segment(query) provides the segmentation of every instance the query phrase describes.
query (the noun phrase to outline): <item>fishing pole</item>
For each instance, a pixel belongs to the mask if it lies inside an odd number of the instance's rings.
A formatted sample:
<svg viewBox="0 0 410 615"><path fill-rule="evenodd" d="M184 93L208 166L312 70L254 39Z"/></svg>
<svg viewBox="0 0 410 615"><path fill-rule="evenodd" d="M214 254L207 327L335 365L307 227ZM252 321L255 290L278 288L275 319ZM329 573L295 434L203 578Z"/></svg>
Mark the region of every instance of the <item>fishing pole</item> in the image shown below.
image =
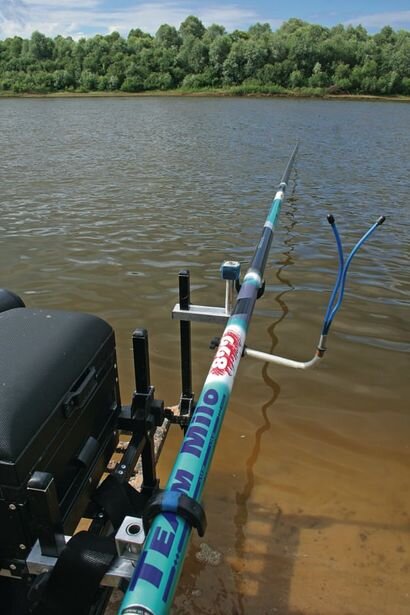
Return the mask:
<svg viewBox="0 0 410 615"><path fill-rule="evenodd" d="M147 507L144 520L146 533L145 543L119 611L119 615L161 615L169 612L182 567L190 533L194 526L202 537L206 527L206 519L200 501L239 363L243 353L247 333L258 294L263 287L263 275L272 241L274 229L277 223L298 148L298 142L291 154L273 200L249 268L244 278L231 314L228 320L183 441L165 489L154 496Z"/></svg>

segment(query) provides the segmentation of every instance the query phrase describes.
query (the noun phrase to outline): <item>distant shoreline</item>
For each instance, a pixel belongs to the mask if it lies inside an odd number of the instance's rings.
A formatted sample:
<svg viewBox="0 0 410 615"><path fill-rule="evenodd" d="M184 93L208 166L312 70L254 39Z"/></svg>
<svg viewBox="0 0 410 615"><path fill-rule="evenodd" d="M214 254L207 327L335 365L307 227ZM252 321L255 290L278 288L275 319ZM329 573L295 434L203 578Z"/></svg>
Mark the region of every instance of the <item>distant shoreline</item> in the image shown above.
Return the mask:
<svg viewBox="0 0 410 615"><path fill-rule="evenodd" d="M96 91L88 92L72 92L66 91L46 93L26 93L0 92L0 99L33 98L103 98L146 97L215 97L238 98L272 98L295 99L341 100L348 101L366 101L399 102L410 103L410 96L403 96L399 95L393 96L368 95L364 94L309 94L301 92L271 93L252 92L240 93L233 90L212 90L186 91L177 89L175 90L165 90L138 92L106 91L100 92Z"/></svg>

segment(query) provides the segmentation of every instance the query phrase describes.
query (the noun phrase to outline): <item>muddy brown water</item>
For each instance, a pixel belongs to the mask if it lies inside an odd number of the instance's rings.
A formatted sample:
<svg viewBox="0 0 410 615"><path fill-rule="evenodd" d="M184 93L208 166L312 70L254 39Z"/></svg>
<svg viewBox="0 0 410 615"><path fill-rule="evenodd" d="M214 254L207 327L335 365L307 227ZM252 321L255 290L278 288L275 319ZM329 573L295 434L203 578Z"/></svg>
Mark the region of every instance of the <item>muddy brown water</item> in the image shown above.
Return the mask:
<svg viewBox="0 0 410 615"><path fill-rule="evenodd" d="M247 341L253 347L304 361L312 356L337 266L335 245L325 214L334 213L347 250L381 213L388 219L353 262L344 304L334 323L325 362L315 371L301 372L243 359L204 493L209 528L204 540L193 535L175 601L174 613L316 615L406 614L410 612L410 558L409 249L410 105L387 103L228 99L162 98L0 100L0 285L18 292L29 306L90 311L108 320L116 330L122 397L127 404L133 388L130 335L136 326L149 328L152 378L158 396L173 404L180 398L178 327L169 314L177 299L177 271L189 267L194 303L223 304L224 293L218 267L225 258L238 259L246 269L279 178L296 137L300 139L300 150L266 271L266 294L258 303ZM201 324L193 326L194 390L199 393L212 357L207 345L219 328ZM169 437L158 467L164 485L182 437L176 427Z"/></svg>

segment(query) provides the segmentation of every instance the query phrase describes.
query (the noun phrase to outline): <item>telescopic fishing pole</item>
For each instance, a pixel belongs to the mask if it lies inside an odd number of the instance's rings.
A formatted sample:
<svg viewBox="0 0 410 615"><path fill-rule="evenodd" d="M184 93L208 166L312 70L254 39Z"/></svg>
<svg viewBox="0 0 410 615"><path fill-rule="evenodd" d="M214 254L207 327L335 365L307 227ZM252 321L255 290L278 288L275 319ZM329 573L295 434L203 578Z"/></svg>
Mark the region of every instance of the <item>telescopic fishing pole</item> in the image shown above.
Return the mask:
<svg viewBox="0 0 410 615"><path fill-rule="evenodd" d="M194 526L202 537L207 523L200 500L232 389L236 373L244 348L246 336L258 295L263 283L263 276L273 236L298 148L297 143L290 157L271 206L249 268L244 278L231 315L228 320L177 458L164 491L159 492L150 502L145 514L146 540L134 573L119 610L119 615L161 615L169 611L182 567L190 533Z"/></svg>

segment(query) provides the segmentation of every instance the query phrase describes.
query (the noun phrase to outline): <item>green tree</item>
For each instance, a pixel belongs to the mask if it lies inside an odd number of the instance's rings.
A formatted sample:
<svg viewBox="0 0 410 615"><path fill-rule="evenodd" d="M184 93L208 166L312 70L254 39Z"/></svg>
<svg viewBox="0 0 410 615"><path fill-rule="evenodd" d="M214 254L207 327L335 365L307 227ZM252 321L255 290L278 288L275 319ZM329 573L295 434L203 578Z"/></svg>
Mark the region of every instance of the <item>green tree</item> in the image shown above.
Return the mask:
<svg viewBox="0 0 410 615"><path fill-rule="evenodd" d="M250 38L264 39L268 38L272 34L272 30L269 23L260 24L262 23L257 23L249 27L248 32Z"/></svg>
<svg viewBox="0 0 410 615"><path fill-rule="evenodd" d="M191 15L184 20L181 24L179 29L179 33L183 39L191 37L201 39L205 33L206 30L202 22L196 17Z"/></svg>
<svg viewBox="0 0 410 615"><path fill-rule="evenodd" d="M309 85L312 87L324 87L329 85L329 79L326 73L322 69L321 63L317 62L313 68L311 76L309 79Z"/></svg>
<svg viewBox="0 0 410 615"><path fill-rule="evenodd" d="M74 40L70 37L57 36L54 40L54 58L56 67L64 69L68 63L72 62L74 54L75 44Z"/></svg>
<svg viewBox="0 0 410 615"><path fill-rule="evenodd" d="M181 38L175 27L165 24L160 26L156 33L155 37L155 41L159 46L164 47L170 49L178 49L182 42Z"/></svg>
<svg viewBox="0 0 410 615"><path fill-rule="evenodd" d="M335 68L333 78L332 80L335 87L343 91L350 92L352 88L351 73L351 68L348 64L340 63Z"/></svg>
<svg viewBox="0 0 410 615"><path fill-rule="evenodd" d="M299 88L305 85L306 85L305 78L301 72L300 70L294 70L290 75L289 80L289 84L291 88Z"/></svg>
<svg viewBox="0 0 410 615"><path fill-rule="evenodd" d="M37 60L41 60L50 59L53 57L54 47L54 41L37 31L34 31L31 37L29 50L32 56Z"/></svg>
<svg viewBox="0 0 410 615"><path fill-rule="evenodd" d="M88 70L83 70L80 77L80 86L86 91L91 91L97 89L98 79L98 75Z"/></svg>
<svg viewBox="0 0 410 615"><path fill-rule="evenodd" d="M393 70L397 71L401 78L410 78L410 32L400 31L397 36L396 43L391 54L391 66Z"/></svg>
<svg viewBox="0 0 410 615"><path fill-rule="evenodd" d="M208 47L199 39L192 36L186 36L180 49L177 56L176 61L179 67L187 74L199 74L204 70L208 63Z"/></svg>
<svg viewBox="0 0 410 615"><path fill-rule="evenodd" d="M216 38L212 42L209 47L209 64L212 71L215 77L219 79L222 77L224 63L228 56L230 52L232 44L231 38L227 35L223 35Z"/></svg>
<svg viewBox="0 0 410 615"><path fill-rule="evenodd" d="M53 90L58 91L65 90L75 85L75 80L73 76L69 71L65 70L58 69L52 73L53 83Z"/></svg>
<svg viewBox="0 0 410 615"><path fill-rule="evenodd" d="M320 88L331 87L335 91L382 94L410 93L410 32L402 30L396 31L388 25L372 36L361 26L348 26L338 25L330 29L298 19L290 19L273 33L269 24L254 23L247 32L236 30L228 34L224 27L214 23L206 29L198 18L191 15L181 23L179 30L167 24L161 25L154 37L138 28L131 29L126 40L117 32L74 41L71 37L57 36L54 40L36 31L30 38L13 37L0 41L0 90L45 92L79 88L83 91L94 90L108 90L139 91L143 89L166 89L180 86L196 88L246 84L248 91L259 84L295 88L309 87Z"/></svg>
<svg viewBox="0 0 410 615"><path fill-rule="evenodd" d="M144 90L144 81L135 76L135 77L130 76L125 78L123 83L121 87L121 90L125 92L139 92Z"/></svg>
<svg viewBox="0 0 410 615"><path fill-rule="evenodd" d="M187 88L191 88L195 89L208 87L213 86L218 82L211 69L206 69L203 73L197 74L192 74L188 75L183 79L182 86Z"/></svg>
<svg viewBox="0 0 410 615"><path fill-rule="evenodd" d="M246 40L239 40L233 43L228 56L223 65L223 73L224 81L228 84L237 84L241 83L246 79L255 77L257 72L266 62L268 55L267 49L258 40L252 39Z"/></svg>
<svg viewBox="0 0 410 615"><path fill-rule="evenodd" d="M23 46L23 39L20 37L16 36L12 37L14 38L8 39L8 44L6 45L6 49L10 58L16 58L22 54Z"/></svg>
<svg viewBox="0 0 410 615"><path fill-rule="evenodd" d="M173 76L169 73L151 73L146 79L144 83L144 88L148 90L166 90L171 88L173 83Z"/></svg>
<svg viewBox="0 0 410 615"><path fill-rule="evenodd" d="M221 37L223 37L226 33L226 31L224 27L216 24L212 24L212 25L208 27L205 33L202 38L205 44L210 45L216 40Z"/></svg>

